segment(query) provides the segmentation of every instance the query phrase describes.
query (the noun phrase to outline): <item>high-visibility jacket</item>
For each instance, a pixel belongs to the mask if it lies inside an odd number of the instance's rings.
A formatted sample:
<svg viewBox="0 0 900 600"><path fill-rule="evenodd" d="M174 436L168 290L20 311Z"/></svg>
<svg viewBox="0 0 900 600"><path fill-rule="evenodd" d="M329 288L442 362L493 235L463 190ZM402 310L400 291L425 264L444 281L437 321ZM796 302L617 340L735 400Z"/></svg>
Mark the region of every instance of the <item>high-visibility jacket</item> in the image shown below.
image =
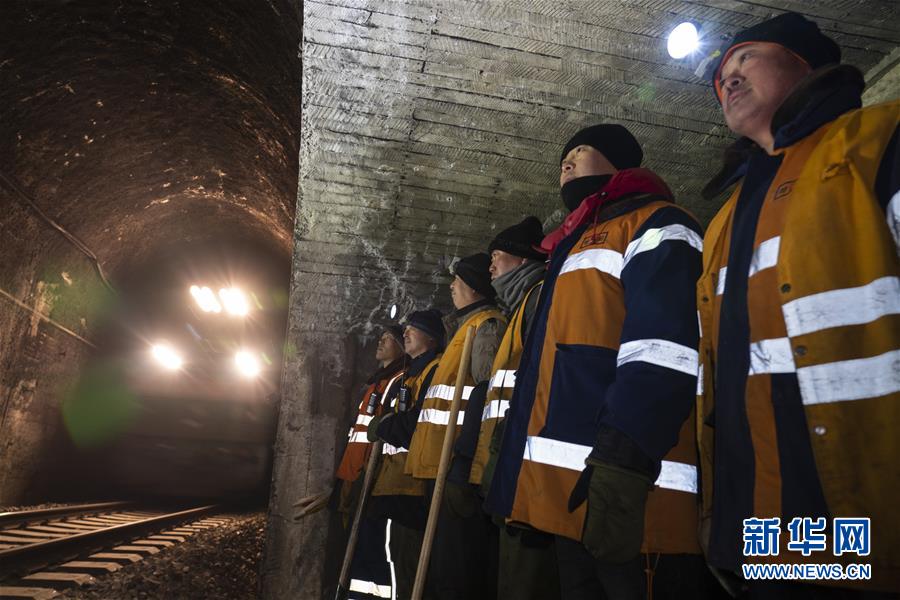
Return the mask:
<svg viewBox="0 0 900 600"><path fill-rule="evenodd" d="M355 481L363 470L370 454L372 445L367 439L368 425L374 416L381 413L383 396L391 381L402 374L402 361L396 361L386 369L382 369L365 388L355 421L348 434L348 442L336 473L336 478L346 481ZM366 414L369 400L372 393L378 394L378 403L373 415Z"/></svg>
<svg viewBox="0 0 900 600"><path fill-rule="evenodd" d="M900 417L900 260L889 222L873 191L880 160L900 121L900 100L847 112L794 143L773 153L781 160L772 182L767 186L756 225L749 269L738 274L729 263L735 213L743 186L737 188L711 223L704 241L703 273L697 284L698 311L701 328L697 434L701 458L704 531L722 527L720 515L713 512L716 481L724 469L734 469L724 455L717 456L716 437L746 435L752 496L746 500L752 517L782 518L781 550L777 562L823 562L821 552L807 558L786 548L788 520L795 516L785 502L784 488L790 486L779 460L786 448L812 448L811 473L790 473L821 487L829 517L865 517L871 519L871 554L863 558L850 554L851 562L871 563L873 579L868 585L887 590L900 590L900 520L895 505L900 486L900 436L896 435ZM737 431L721 417L725 413L720 348L723 300L728 280L746 283L746 317L749 327L748 365L743 395L747 434ZM833 556L830 520L828 563L847 559ZM730 528L726 535L739 541L741 533ZM787 417L801 423L787 431Z"/></svg>
<svg viewBox="0 0 900 600"><path fill-rule="evenodd" d="M637 195L631 189L657 188L667 190L655 174L640 170L610 181L601 193L621 200L602 208L593 221L576 228L553 250L533 325L523 350L498 462L487 501L487 510L544 531L580 541L587 509L584 504L570 514L567 503L602 425L624 432L661 470L646 510L644 552L698 553L695 440L687 422L691 414L697 367L694 289L700 270L701 229L694 218L658 193Z"/></svg>
<svg viewBox="0 0 900 600"><path fill-rule="evenodd" d="M468 314L457 330L445 349L426 395L409 450L405 472L418 478L431 479L436 478L446 428L449 422L450 408L455 390L457 375L461 361L466 331L471 325L477 329L489 320L493 319L505 324L507 320L496 306L486 305ZM463 425L467 401L476 383L468 371L465 376L457 425ZM459 427L455 433L459 436Z"/></svg>
<svg viewBox="0 0 900 600"><path fill-rule="evenodd" d="M396 446L384 441L382 448L382 459L372 492L372 496L384 496L397 495L424 496L424 481L405 473L408 449L401 446ZM404 378L403 384L409 391L409 402L413 405L406 407L406 410L418 410L420 398L424 401L424 391L421 387L433 376L433 372L440 360L441 356L437 355L418 373ZM396 394L389 401L391 409L396 411L398 398Z"/></svg>
<svg viewBox="0 0 900 600"><path fill-rule="evenodd" d="M488 461L490 444L497 422L506 414L515 384L515 378L523 348L523 315L531 293L539 293L540 281L527 292L513 313L494 360L483 411L481 427L469 477L470 483L481 484L484 472L484 468Z"/></svg>

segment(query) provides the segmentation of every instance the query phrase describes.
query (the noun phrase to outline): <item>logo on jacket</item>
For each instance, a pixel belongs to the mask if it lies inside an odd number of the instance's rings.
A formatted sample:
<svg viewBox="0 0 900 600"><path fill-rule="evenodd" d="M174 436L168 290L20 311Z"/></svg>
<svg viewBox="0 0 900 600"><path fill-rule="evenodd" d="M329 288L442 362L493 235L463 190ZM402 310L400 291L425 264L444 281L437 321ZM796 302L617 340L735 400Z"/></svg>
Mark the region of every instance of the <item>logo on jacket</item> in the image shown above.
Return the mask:
<svg viewBox="0 0 900 600"><path fill-rule="evenodd" d="M785 182L776 189L773 200L778 200L791 194L793 190L793 186L797 179Z"/></svg>
<svg viewBox="0 0 900 600"><path fill-rule="evenodd" d="M601 232L595 232L590 234L583 238L583 240L580 245L580 248L582 248L593 245L597 245L605 243L609 232L603 231Z"/></svg>

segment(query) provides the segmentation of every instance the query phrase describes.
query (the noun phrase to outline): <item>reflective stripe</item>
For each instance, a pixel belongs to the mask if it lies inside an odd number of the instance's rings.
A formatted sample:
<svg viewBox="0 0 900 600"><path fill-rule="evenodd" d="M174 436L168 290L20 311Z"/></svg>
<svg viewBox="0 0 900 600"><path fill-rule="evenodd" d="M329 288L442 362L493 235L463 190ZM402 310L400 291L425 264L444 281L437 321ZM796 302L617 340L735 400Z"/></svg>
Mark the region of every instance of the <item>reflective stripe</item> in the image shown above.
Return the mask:
<svg viewBox="0 0 900 600"><path fill-rule="evenodd" d="M355 579L351 579L349 589L349 591L353 591L388 599L392 597L391 585L379 585L374 582Z"/></svg>
<svg viewBox="0 0 900 600"><path fill-rule="evenodd" d="M897 191L890 200L886 208L886 218L889 229L892 234L897 247L898 255L900 255L900 191Z"/></svg>
<svg viewBox="0 0 900 600"><path fill-rule="evenodd" d="M385 553L391 576L391 588L392 592L390 596L391 600L396 600L396 591L397 587L396 582L396 575L394 563L392 556L390 547L391 539L391 532L392 520L388 518L386 524L385 547Z"/></svg>
<svg viewBox="0 0 900 600"><path fill-rule="evenodd" d="M418 422L422 423L423 422L446 426L449 424L449 419L450 411L431 408L422 409L419 415ZM458 414L457 424L462 425L463 423L465 412L461 409Z"/></svg>
<svg viewBox="0 0 900 600"><path fill-rule="evenodd" d="M834 327L869 323L883 316L900 313L900 277L888 276L873 281L864 286L834 290L811 295L788 302L782 308L788 335L794 337Z"/></svg>
<svg viewBox="0 0 900 600"><path fill-rule="evenodd" d="M754 250L749 269L748 277L751 277L760 271L769 268L774 267L777 263L780 244L780 235L764 241Z"/></svg>
<svg viewBox="0 0 900 600"><path fill-rule="evenodd" d="M526 441L523 458L529 461L581 472L585 466L584 462L593 447L536 436L529 436Z"/></svg>
<svg viewBox="0 0 900 600"><path fill-rule="evenodd" d="M382 455L394 455L399 454L406 453L409 451L404 448L394 446L385 442L382 447Z"/></svg>
<svg viewBox="0 0 900 600"><path fill-rule="evenodd" d="M784 373L793 373L796 369L790 340L787 337L763 340L750 344L750 358L749 375Z"/></svg>
<svg viewBox="0 0 900 600"><path fill-rule="evenodd" d="M374 416L360 414L357 418L356 423L357 425L368 426Z"/></svg>
<svg viewBox="0 0 900 600"><path fill-rule="evenodd" d="M649 363L682 372L692 376L696 376L698 367L698 353L695 349L663 339L645 339L631 341L621 344L617 360L617 367L629 362L638 361Z"/></svg>
<svg viewBox="0 0 900 600"><path fill-rule="evenodd" d="M584 269L595 269L613 276L619 279L624 262L623 256L618 252L608 249L590 249L585 251L570 255L566 259L560 271L559 276L569 272Z"/></svg>
<svg viewBox="0 0 900 600"><path fill-rule="evenodd" d="M698 489L697 466L679 462L662 460L660 473L655 483L660 488L696 494L698 493Z"/></svg>
<svg viewBox="0 0 900 600"><path fill-rule="evenodd" d="M727 266L719 269L716 287L716 295L723 295L725 290L726 277L727 273Z"/></svg>
<svg viewBox="0 0 900 600"><path fill-rule="evenodd" d="M501 369L494 374L490 380L489 389L502 388L510 388L514 387L516 378L516 370L507 370Z"/></svg>
<svg viewBox="0 0 900 600"><path fill-rule="evenodd" d="M580 472L585 468L585 460L593 448L588 446L530 435L527 439L523 458L530 461ZM677 462L662 460L660 475L654 485L667 489L692 493L697 493L697 466Z"/></svg>
<svg viewBox="0 0 900 600"><path fill-rule="evenodd" d="M429 387L425 398L435 398L452 401L455 390L455 385L436 384ZM462 395L462 399L467 400L474 388L473 386L464 386Z"/></svg>
<svg viewBox="0 0 900 600"><path fill-rule="evenodd" d="M681 241L686 242L697 251L702 252L703 246L702 238L687 226L679 224L673 224L658 228L651 228L645 231L640 238L629 243L624 256L623 269L637 254L656 249L663 241Z"/></svg>
<svg viewBox="0 0 900 600"><path fill-rule="evenodd" d="M509 407L509 401L500 399L490 401L484 408L482 417L482 421L493 419L502 418Z"/></svg>
<svg viewBox="0 0 900 600"><path fill-rule="evenodd" d="M356 431L350 436L349 443L370 443L367 437L367 432L362 432Z"/></svg>
<svg viewBox="0 0 900 600"><path fill-rule="evenodd" d="M797 376L804 405L857 400L882 396L900 391L900 350L894 350L874 357L842 361L806 367L797 368Z"/></svg>
<svg viewBox="0 0 900 600"><path fill-rule="evenodd" d="M698 367L696 395L699 396L703 395L704 390L703 369L703 365L701 362Z"/></svg>

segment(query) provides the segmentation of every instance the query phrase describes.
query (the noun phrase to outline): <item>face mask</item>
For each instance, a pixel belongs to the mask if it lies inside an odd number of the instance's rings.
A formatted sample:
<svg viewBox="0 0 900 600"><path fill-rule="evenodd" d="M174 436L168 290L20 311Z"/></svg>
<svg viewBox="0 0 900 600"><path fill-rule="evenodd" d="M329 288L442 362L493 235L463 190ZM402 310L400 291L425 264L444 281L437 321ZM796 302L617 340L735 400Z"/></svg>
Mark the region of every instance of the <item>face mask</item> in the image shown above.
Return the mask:
<svg viewBox="0 0 900 600"><path fill-rule="evenodd" d="M566 182L560 189L560 194L563 202L570 213L579 207L582 201L589 196L601 190L611 180L612 174L607 175L596 175L579 177Z"/></svg>

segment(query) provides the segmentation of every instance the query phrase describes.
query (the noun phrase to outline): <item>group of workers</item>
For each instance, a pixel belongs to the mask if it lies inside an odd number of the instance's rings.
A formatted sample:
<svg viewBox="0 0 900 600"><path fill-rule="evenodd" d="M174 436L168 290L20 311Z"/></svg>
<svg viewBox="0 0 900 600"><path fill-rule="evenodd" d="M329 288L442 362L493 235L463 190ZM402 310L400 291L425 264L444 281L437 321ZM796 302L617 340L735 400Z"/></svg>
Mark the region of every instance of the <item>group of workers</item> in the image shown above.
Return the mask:
<svg viewBox="0 0 900 600"><path fill-rule="evenodd" d="M451 268L453 313L416 310L399 326L387 326L376 348L381 367L370 379L338 473L343 505L352 500L373 442L381 439L381 456L361 527L350 589L352 598L410 598L468 327L475 327L453 451L432 549L424 597L440 599L697 599L735 596L751 598L890 598L900 589L900 518L894 505L900 486L900 160L898 153L899 100L861 108L864 79L857 68L840 63L840 49L813 21L788 12L740 32L711 58L707 69L728 127L741 138L727 151L723 169L703 191L706 199L734 189L707 229L676 203L666 182L642 165L642 146L624 126L604 123L581 130L562 147L559 184L568 217L549 235L532 215L500 232L483 252L462 258ZM797 519L870 518L871 546L867 554L807 553L790 546L787 523ZM825 581L759 580L743 577L743 563L855 563L871 564L870 579ZM747 552L747 522L778 517L783 531L764 557Z"/></svg>

